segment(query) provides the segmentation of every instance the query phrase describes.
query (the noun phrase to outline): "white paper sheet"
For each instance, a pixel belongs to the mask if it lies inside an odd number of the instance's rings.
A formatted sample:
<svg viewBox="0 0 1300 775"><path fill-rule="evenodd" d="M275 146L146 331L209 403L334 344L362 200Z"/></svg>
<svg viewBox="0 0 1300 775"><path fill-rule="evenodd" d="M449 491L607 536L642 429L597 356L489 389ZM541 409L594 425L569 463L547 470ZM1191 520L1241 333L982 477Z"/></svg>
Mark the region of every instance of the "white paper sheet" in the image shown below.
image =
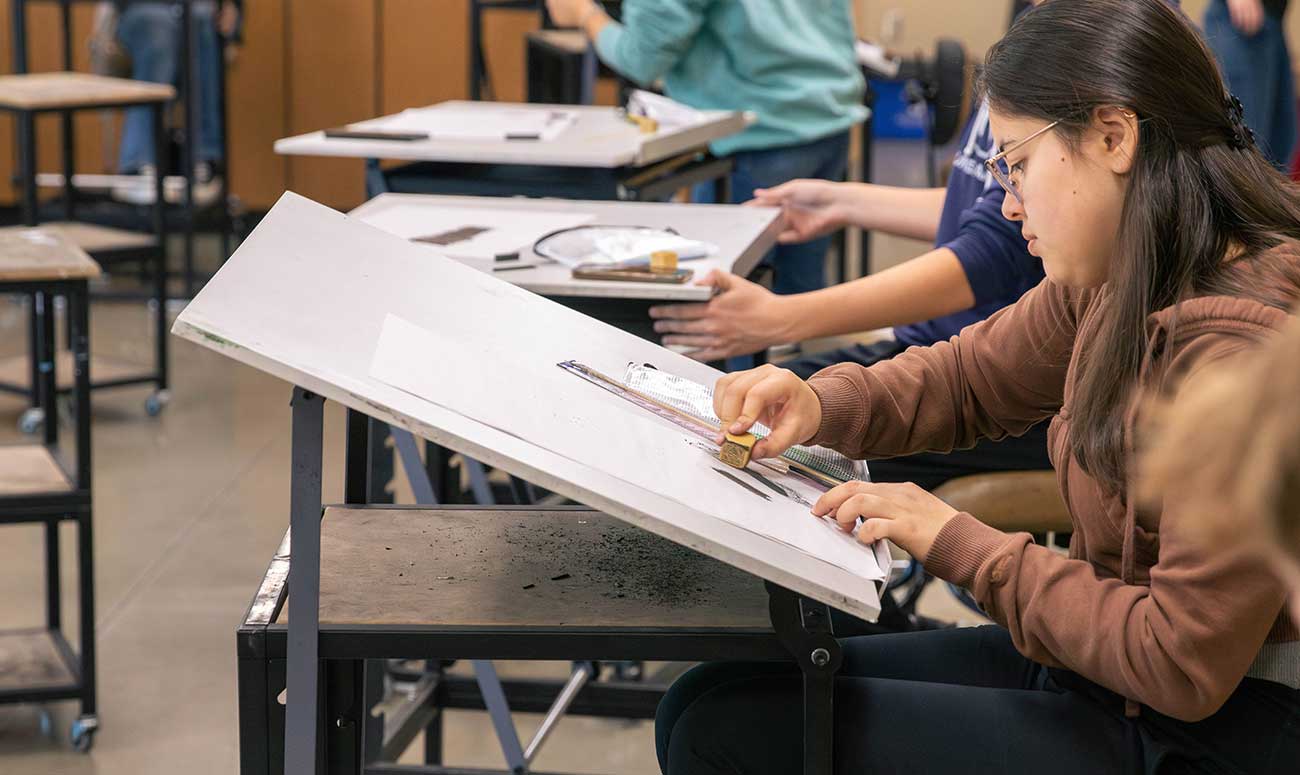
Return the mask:
<svg viewBox="0 0 1300 775"><path fill-rule="evenodd" d="M654 119L664 128L676 128L698 123L706 118L706 114L699 110L656 93L643 90L635 90L629 95L627 107L629 112Z"/></svg>
<svg viewBox="0 0 1300 775"><path fill-rule="evenodd" d="M477 228L485 230L465 239L449 244L429 246L447 257L477 261L492 261L498 255L528 251L538 239L553 231L585 225L595 220L592 214L528 209L449 207L433 208L415 205L399 205L375 212L362 219L369 224L406 239L414 239L449 234L463 228Z"/></svg>
<svg viewBox="0 0 1300 775"><path fill-rule="evenodd" d="M484 104L473 108L454 106L437 106L407 109L397 114L352 125L359 128L382 128L387 130L426 132L435 140L498 141L517 139L522 142L535 141L550 141L557 138L577 120L577 112L538 107Z"/></svg>
<svg viewBox="0 0 1300 775"><path fill-rule="evenodd" d="M573 230L554 235L539 244L537 252L543 256L571 268L583 265L598 264L627 266L638 263L648 264L653 252L664 250L677 253L679 261L691 261L718 254L718 247L713 243L687 238L664 229L636 226L594 226L590 228Z"/></svg>
<svg viewBox="0 0 1300 775"><path fill-rule="evenodd" d="M448 316L449 324L434 332L392 315L386 317L369 374L377 380L566 457L821 558L868 582L884 580L890 564L883 543L870 550L823 519L814 518L808 509L823 490L797 475L762 471L769 484L720 463L715 452L673 426L560 369L556 353L565 347L550 332L533 329L488 328L468 314ZM473 373L461 373L447 364L477 364ZM785 496L774 492L772 484L788 492ZM472 337L464 327L477 327Z"/></svg>

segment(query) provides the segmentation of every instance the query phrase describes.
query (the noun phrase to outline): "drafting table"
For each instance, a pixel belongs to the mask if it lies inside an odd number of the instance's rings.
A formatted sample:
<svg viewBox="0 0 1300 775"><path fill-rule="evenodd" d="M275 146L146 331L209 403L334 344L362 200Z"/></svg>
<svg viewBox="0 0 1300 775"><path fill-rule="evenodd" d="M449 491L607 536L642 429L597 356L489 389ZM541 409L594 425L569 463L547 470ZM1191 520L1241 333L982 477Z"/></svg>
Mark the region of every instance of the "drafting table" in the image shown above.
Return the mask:
<svg viewBox="0 0 1300 775"><path fill-rule="evenodd" d="M720 249L715 256L680 263L683 268L692 268L699 279L715 268L747 277L775 243L779 227L779 208L744 207L733 205L585 201L522 198L456 197L425 195L384 194L349 212L352 217L407 238L421 233L418 224L422 213L457 208L478 210L499 208L505 213L522 210L588 214L596 216L591 224L634 225L673 229L685 237L713 243ZM646 310L651 302L677 302L706 301L711 295L711 289L690 283L680 285L572 279L569 268L543 259L528 249L520 258L542 262L541 266L493 273L506 282L581 309L582 300L618 300L646 302L634 305L646 324L650 323ZM648 325L635 331L649 337L653 332ZM606 316L592 314L611 323Z"/></svg>
<svg viewBox="0 0 1300 775"><path fill-rule="evenodd" d="M522 329L532 337L514 353L513 363L538 375L556 343L538 348L548 331L576 358L611 373L627 361L648 362L699 382L711 383L719 372L449 260L431 260L423 247L380 231L297 196L287 193L236 253L178 318L175 334L293 383L293 482L289 501L294 565L288 579L286 772L310 773L318 749L318 659L325 655L319 630L322 402L332 399L356 411L348 420L349 462L345 490L349 502L361 502L365 493L367 416L406 429L769 582L774 628L804 672L807 772L829 772L832 682L840 654L830 631L827 604L869 620L879 613L880 559L864 550L845 563L849 544L830 544L834 531L787 503L770 506L809 521L766 521L773 533L765 534L714 511L716 504L757 517L769 511L762 501L735 501L731 483L714 476L683 500L676 479L648 486L601 462L602 452L623 458L637 450L617 445L576 455L536 440L535 428L608 412L619 399L595 389L578 402L514 401L493 408L518 417L531 406L531 427L510 433L460 406L474 385L502 384L501 343ZM453 335L461 348L482 348L481 362L436 383L437 393L419 395L373 376L397 316L430 336ZM625 414L623 427L609 429L609 435L662 440L669 429L657 420ZM647 461L649 472L689 470L693 460L684 454ZM413 353L410 363L434 368L438 352ZM808 536L827 549L826 556L795 548ZM686 502L711 504L706 512Z"/></svg>
<svg viewBox="0 0 1300 775"><path fill-rule="evenodd" d="M739 132L755 120L750 113L704 110L701 122L645 135L610 107L450 101L438 104L438 109L491 112L514 109L545 112L572 111L578 119L554 139L533 141L430 139L411 141L327 138L323 130L278 140L273 148L281 155L371 159L367 175L370 196L392 192L508 196L553 196L578 199L665 200L680 188L708 181L725 180L732 168L731 160L709 157L705 149L710 142ZM395 114L348 125L363 130L395 120L402 114ZM399 160L413 163L393 170L380 170L376 160Z"/></svg>

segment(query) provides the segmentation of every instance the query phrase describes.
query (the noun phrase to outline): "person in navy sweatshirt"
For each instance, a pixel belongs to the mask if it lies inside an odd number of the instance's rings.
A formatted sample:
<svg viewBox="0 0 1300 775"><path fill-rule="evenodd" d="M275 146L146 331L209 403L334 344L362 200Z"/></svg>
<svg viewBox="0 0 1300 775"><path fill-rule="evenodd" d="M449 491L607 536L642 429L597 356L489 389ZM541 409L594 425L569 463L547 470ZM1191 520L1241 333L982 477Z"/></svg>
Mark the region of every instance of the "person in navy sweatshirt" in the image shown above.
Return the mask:
<svg viewBox="0 0 1300 775"><path fill-rule="evenodd" d="M703 361L715 361L761 351L773 345L893 326L893 339L813 355L780 364L805 378L827 366L846 361L867 365L893 357L911 346L927 346L956 335L962 329L1013 303L1045 277L1040 260L1029 254L1018 225L1001 215L1004 191L985 169L984 161L996 152L989 129L987 105L978 106L964 128L946 188L920 189L802 179L755 193L754 204L782 207L785 225L778 241L789 243L814 239L848 225L933 241L935 248L898 266L841 285L802 294L780 296L738 276L714 271L700 281L720 290L708 303L657 306L650 311L664 344L692 347L691 356ZM871 462L873 481L913 481L929 490L957 476L991 471L1048 469L1045 423L1019 438L980 442L976 447L943 455L927 453Z"/></svg>

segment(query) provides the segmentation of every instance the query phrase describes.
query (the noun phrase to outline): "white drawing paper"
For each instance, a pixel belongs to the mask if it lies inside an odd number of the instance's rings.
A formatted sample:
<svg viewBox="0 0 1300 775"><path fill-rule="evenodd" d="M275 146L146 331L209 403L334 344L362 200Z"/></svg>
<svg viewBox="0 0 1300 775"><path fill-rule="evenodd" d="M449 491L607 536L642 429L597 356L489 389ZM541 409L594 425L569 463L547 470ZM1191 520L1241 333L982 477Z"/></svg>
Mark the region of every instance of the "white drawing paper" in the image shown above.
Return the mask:
<svg viewBox="0 0 1300 775"><path fill-rule="evenodd" d="M556 139L577 120L577 112L532 106L482 103L474 106L446 105L408 109L396 114L354 125L370 129L381 128L385 130L427 132L433 140L473 141L550 141Z"/></svg>

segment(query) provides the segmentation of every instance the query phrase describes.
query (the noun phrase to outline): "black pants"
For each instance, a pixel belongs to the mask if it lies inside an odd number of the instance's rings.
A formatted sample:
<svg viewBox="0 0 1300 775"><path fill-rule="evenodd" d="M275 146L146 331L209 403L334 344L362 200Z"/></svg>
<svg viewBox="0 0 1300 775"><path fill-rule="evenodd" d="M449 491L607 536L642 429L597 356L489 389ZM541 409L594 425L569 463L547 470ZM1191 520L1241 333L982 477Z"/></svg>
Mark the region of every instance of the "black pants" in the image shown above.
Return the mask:
<svg viewBox="0 0 1300 775"><path fill-rule="evenodd" d="M1048 423L1044 422L1034 426L1024 436L997 441L981 440L973 448L945 453L923 453L870 462L871 479L877 482L914 482L929 491L950 479L973 474L1001 471L1034 470L1050 469L1046 437ZM859 345L821 353L779 364L806 379L823 368L842 362L851 362L868 366L893 357L906 349L905 345L893 340L867 345Z"/></svg>
<svg viewBox="0 0 1300 775"><path fill-rule="evenodd" d="M1269 681L1246 679L1218 713L1198 723L1180 722L1145 708L1137 719L1125 718L1122 698L1067 671L1050 670L1022 657L1015 649L1005 628L986 627L877 635L843 640L844 662L835 685L835 773L1023 773L1037 775L1106 775L1110 773L1295 773L1300 770L1300 692ZM656 720L656 740L661 769L668 775L714 775L725 773L800 775L802 720L800 676L792 663L734 663L701 664L680 678L661 701Z"/></svg>

